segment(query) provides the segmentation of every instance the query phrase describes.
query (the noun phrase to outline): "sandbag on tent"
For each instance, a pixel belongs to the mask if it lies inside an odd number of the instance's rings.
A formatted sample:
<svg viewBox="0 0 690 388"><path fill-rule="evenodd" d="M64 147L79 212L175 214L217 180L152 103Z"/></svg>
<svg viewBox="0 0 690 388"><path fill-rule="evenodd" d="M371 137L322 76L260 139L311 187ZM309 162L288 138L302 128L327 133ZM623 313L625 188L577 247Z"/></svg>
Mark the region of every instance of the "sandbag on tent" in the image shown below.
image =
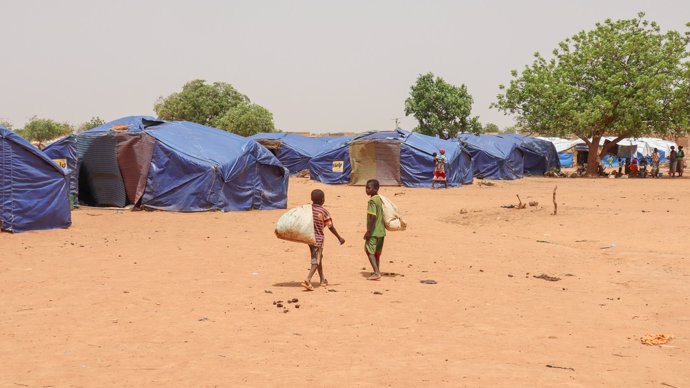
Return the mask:
<svg viewBox="0 0 690 388"><path fill-rule="evenodd" d="M513 141L503 138L497 135L488 135L460 134L458 139L467 149L471 153L474 176L483 179L519 179L523 177L524 163L524 158L523 153Z"/></svg>
<svg viewBox="0 0 690 388"><path fill-rule="evenodd" d="M249 137L269 149L288 170L292 176L304 170L309 169L309 162L313 156L315 156L326 148L325 142L318 138L312 138L290 133L260 133Z"/></svg>
<svg viewBox="0 0 690 388"><path fill-rule="evenodd" d="M289 241L303 243L310 245L316 245L316 239L313 218L312 204L305 204L292 209L282 215L276 223L275 233L278 238Z"/></svg>
<svg viewBox="0 0 690 388"><path fill-rule="evenodd" d="M410 187L430 187L433 176L434 166L433 153L445 149L447 158L446 173L449 186L458 186L472 182L471 156L458 142L444 140L402 130L395 131L371 132L354 137L347 142L338 143L336 147L328 150L314 157L310 163L310 173L311 179L327 183L347 183L359 185L363 184L369 179L378 179L382 185L402 185Z"/></svg>
<svg viewBox="0 0 690 388"><path fill-rule="evenodd" d="M514 140L518 146L523 152L524 158L524 167L523 172L527 175L543 175L545 172L560 168L560 160L556 148L552 142L533 137L516 134L504 134L499 136L508 139Z"/></svg>
<svg viewBox="0 0 690 388"><path fill-rule="evenodd" d="M69 195L69 182L64 170L43 153L20 136L4 127L0 127L0 230L19 232L68 227L71 223Z"/></svg>

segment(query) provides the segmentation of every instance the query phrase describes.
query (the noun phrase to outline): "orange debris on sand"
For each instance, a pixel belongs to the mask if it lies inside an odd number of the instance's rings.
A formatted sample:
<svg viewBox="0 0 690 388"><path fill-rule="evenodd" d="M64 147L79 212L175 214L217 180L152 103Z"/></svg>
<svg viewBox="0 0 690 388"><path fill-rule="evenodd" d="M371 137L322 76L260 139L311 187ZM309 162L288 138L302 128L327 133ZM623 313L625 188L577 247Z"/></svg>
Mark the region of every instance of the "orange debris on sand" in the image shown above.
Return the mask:
<svg viewBox="0 0 690 388"><path fill-rule="evenodd" d="M665 344L670 341L673 337L671 335L661 334L662 333L654 335L650 334L641 337L640 340L641 343L647 345L658 345Z"/></svg>

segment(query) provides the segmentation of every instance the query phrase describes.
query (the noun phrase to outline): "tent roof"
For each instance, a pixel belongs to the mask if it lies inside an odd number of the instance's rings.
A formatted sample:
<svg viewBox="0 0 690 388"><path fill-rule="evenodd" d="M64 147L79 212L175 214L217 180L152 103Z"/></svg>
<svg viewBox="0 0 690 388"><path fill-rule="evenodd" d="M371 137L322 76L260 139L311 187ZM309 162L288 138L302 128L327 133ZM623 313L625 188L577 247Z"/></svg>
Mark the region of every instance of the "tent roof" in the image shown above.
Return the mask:
<svg viewBox="0 0 690 388"><path fill-rule="evenodd" d="M466 143L470 146L479 149L492 155L503 159L508 158L513 151L517 146L514 140L503 138L498 135L494 135L482 134L478 135L472 134L461 134L457 136L461 141Z"/></svg>
<svg viewBox="0 0 690 388"><path fill-rule="evenodd" d="M89 133L106 132L111 130L114 126L119 125L125 125L129 127L127 131L141 131L145 129L146 125L145 121L151 121L155 122L160 120L150 116L129 116L121 118L106 123L100 126L96 127L82 133Z"/></svg>
<svg viewBox="0 0 690 388"><path fill-rule="evenodd" d="M58 171L64 175L65 171L61 167L57 166L54 162L41 151L25 139L19 135L12 131L4 127L0 127L0 137L8 139L13 142L17 144L44 161L54 169Z"/></svg>
<svg viewBox="0 0 690 388"><path fill-rule="evenodd" d="M281 141L297 151L307 156L313 156L324 150L324 141L318 138L313 138L291 133L260 133L249 137L251 139L256 140L265 139Z"/></svg>

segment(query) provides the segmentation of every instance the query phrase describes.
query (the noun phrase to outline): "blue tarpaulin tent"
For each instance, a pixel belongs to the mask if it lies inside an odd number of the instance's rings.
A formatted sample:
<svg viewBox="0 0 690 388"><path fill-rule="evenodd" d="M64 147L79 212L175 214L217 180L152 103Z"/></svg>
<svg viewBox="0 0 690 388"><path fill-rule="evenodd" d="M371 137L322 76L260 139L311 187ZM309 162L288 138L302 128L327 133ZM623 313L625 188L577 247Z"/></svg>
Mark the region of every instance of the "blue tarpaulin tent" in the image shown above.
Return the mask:
<svg viewBox="0 0 690 388"><path fill-rule="evenodd" d="M323 139L307 137L296 134L288 133L259 133L248 138L255 140L269 149L290 172L293 175L309 168L309 162L312 157L323 151L325 147Z"/></svg>
<svg viewBox="0 0 690 388"><path fill-rule="evenodd" d="M573 153L571 152L562 152L558 154L560 162L561 168L569 168L573 167Z"/></svg>
<svg viewBox="0 0 690 388"><path fill-rule="evenodd" d="M144 206L158 209L179 211L273 209L287 208L288 172L271 152L252 140L217 129L189 122L167 122L162 124L148 128L145 132L157 140L154 149L147 185L142 202Z"/></svg>
<svg viewBox="0 0 690 388"><path fill-rule="evenodd" d="M324 151L314 156L310 161L309 165L310 179L328 184L342 184L349 183L351 170L349 160L349 144L353 137L349 136L344 136L337 138L330 138L324 146Z"/></svg>
<svg viewBox="0 0 690 388"><path fill-rule="evenodd" d="M504 134L499 136L508 139L514 140L518 146L523 152L524 158L524 174L529 175L542 175L546 172L555 169L560 168L560 160L556 148L552 142L532 137L519 134Z"/></svg>
<svg viewBox="0 0 690 388"><path fill-rule="evenodd" d="M462 134L458 136L459 141L464 145L470 153L472 157L474 176L483 179L519 179L523 177L524 165L524 158L523 153L515 143L514 141L503 138L497 135L486 135Z"/></svg>
<svg viewBox="0 0 690 388"><path fill-rule="evenodd" d="M288 172L272 154L253 140L216 129L189 122L166 122L143 116L129 116L76 135L70 150L68 137L53 144L54 155L64 148L63 156L73 152L77 157L75 174L79 182L79 199L87 204L97 206L124 206L128 204L163 210L181 211L272 209L287 207Z"/></svg>
<svg viewBox="0 0 690 388"><path fill-rule="evenodd" d="M471 156L457 142L444 140L402 130L394 131L372 132L357 136L350 139L334 140L330 142L331 148L314 157L310 163L310 178L326 183L340 183L363 184L369 179L376 178L384 185L404 185L410 187L430 187L434 168L433 153L445 148L447 161L446 172L449 186L458 186L472 182Z"/></svg>
<svg viewBox="0 0 690 388"><path fill-rule="evenodd" d="M69 196L69 184L64 170L39 150L17 134L0 126L0 229L12 232L18 232L68 227L71 223Z"/></svg>

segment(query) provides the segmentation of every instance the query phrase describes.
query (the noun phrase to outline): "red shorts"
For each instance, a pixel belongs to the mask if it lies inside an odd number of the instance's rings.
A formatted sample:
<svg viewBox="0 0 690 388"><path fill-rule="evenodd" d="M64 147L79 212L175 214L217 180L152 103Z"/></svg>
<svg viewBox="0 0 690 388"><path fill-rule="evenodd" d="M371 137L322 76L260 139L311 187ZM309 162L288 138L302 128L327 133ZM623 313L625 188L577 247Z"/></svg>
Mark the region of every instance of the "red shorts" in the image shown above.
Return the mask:
<svg viewBox="0 0 690 388"><path fill-rule="evenodd" d="M445 172L439 171L435 171L434 174L434 178L440 178L445 179L446 177L446 176Z"/></svg>

